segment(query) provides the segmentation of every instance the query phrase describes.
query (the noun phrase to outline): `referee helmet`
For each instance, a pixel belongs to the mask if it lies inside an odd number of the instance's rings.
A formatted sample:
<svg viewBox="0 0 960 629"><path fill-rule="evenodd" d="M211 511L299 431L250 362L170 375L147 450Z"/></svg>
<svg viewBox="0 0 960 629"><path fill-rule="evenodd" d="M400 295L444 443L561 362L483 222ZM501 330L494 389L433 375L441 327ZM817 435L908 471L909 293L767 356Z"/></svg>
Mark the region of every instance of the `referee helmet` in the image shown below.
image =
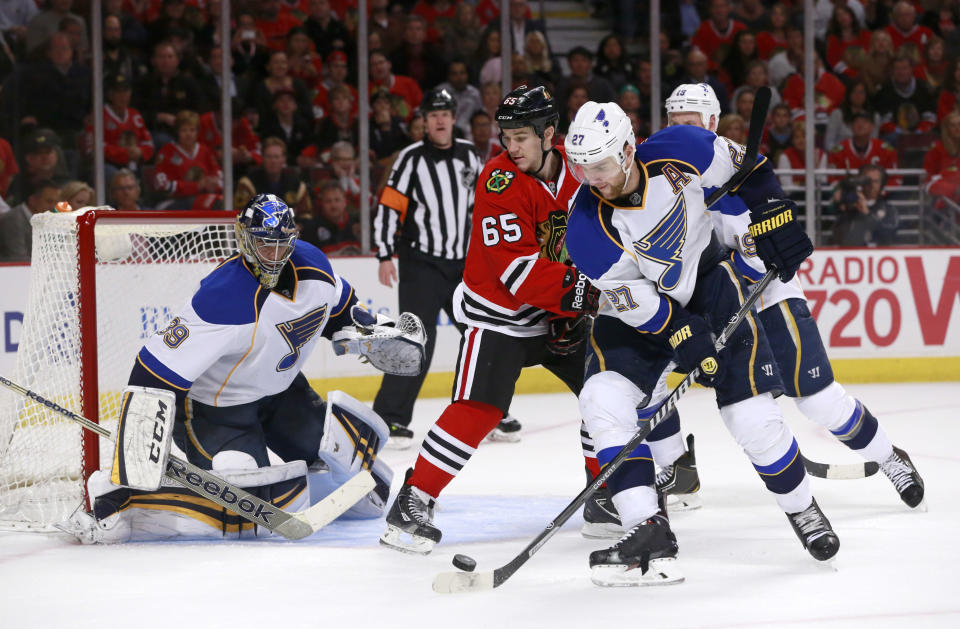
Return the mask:
<svg viewBox="0 0 960 629"><path fill-rule="evenodd" d="M456 99L449 90L442 88L436 88L429 91L425 94L420 106L420 110L424 115L428 112L445 110L450 111L455 114L458 106Z"/></svg>

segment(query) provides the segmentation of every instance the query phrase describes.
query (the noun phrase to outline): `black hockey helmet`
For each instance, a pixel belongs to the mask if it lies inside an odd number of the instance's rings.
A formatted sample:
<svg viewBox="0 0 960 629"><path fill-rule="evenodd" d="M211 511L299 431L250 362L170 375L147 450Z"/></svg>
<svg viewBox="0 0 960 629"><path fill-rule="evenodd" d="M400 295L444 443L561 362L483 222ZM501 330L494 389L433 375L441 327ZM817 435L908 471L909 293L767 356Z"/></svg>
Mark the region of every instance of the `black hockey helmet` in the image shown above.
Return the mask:
<svg viewBox="0 0 960 629"><path fill-rule="evenodd" d="M545 128L552 125L556 130L559 123L559 115L556 103L551 94L542 86L529 88L525 85L521 85L507 94L497 109L495 116L498 126L502 129L509 128L513 129L531 126L539 137L543 138Z"/></svg>
<svg viewBox="0 0 960 629"><path fill-rule="evenodd" d="M441 88L435 88L428 91L424 96L420 106L420 111L425 114L431 111L439 111L446 110L456 114L458 105L456 99L449 90Z"/></svg>

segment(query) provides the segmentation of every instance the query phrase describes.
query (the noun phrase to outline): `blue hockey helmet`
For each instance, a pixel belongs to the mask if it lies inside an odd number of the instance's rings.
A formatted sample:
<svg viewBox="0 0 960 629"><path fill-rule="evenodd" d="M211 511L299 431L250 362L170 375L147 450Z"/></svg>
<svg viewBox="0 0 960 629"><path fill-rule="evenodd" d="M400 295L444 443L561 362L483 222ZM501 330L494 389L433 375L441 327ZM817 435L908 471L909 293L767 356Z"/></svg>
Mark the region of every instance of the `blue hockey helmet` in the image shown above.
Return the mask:
<svg viewBox="0 0 960 629"><path fill-rule="evenodd" d="M271 289L276 285L283 267L292 255L298 235L293 210L276 195L260 193L251 199L238 215L236 228L239 248L246 261L252 265L262 285Z"/></svg>

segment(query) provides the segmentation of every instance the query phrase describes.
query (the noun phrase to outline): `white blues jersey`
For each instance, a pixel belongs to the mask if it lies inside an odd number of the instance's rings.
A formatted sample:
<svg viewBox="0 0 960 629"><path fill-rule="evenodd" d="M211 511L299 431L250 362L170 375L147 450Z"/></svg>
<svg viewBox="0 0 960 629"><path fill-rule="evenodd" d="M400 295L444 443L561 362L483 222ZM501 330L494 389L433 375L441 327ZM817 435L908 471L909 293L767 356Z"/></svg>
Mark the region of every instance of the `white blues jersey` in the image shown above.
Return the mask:
<svg viewBox="0 0 960 629"><path fill-rule="evenodd" d="M325 255L310 244L298 241L288 264L290 268L284 268L280 282L285 290L263 288L241 255L230 258L203 279L192 299L169 324L150 339L138 354L135 370L145 369L165 387L180 392L189 391L186 397L211 406L232 406L251 402L287 390L331 320L340 317L335 327L342 327L342 315L355 300L351 286L335 273Z"/></svg>
<svg viewBox="0 0 960 629"><path fill-rule="evenodd" d="M726 195L710 208L716 232L722 244L733 251L732 258L735 266L750 283L758 282L766 271L764 264L757 256L755 243L749 232L750 217L749 210L743 200L736 196ZM798 275L795 275L790 281L785 283L776 278L771 281L757 303L757 310L763 310L787 299L793 298L806 299ZM709 189L704 191L708 197L714 189Z"/></svg>
<svg viewBox="0 0 960 629"><path fill-rule="evenodd" d="M615 316L641 331L655 333L662 331L672 315L672 304L668 296L684 307L693 293L702 256L715 257L719 246L713 234L713 222L705 206L704 189L719 186L727 182L739 168L745 152L744 147L704 129L691 126L672 126L659 131L637 147L634 167L640 171L640 186L626 198L617 201L620 205L607 201L589 186L583 185L577 193L569 220L566 241L568 251L578 269L587 275L595 286L605 292L600 314Z"/></svg>

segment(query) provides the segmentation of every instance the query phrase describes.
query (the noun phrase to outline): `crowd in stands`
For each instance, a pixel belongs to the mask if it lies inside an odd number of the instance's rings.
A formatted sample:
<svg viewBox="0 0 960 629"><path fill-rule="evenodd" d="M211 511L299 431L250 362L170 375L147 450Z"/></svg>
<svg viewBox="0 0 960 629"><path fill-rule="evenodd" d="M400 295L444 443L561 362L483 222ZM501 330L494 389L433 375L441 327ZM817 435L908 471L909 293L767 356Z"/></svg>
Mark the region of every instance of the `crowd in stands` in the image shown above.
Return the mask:
<svg viewBox="0 0 960 629"><path fill-rule="evenodd" d="M233 0L230 77L221 76L220 0L103 0L104 128L107 200L119 209L231 209L259 192L274 192L295 207L304 238L332 253L353 254L360 249L356 0ZM832 241L838 244L896 244L896 213L884 201L887 189L902 181L886 171L907 167L925 168L928 193L960 202L960 4L951 0L815 0L815 110L804 110L802 2L798 0L681 0L661 5L661 95L681 83L706 82L714 88L723 109L717 132L744 143L755 93L761 85L773 88L773 106L764 131L762 151L781 169L805 167L804 116L813 114L817 127L815 165L848 170L854 178L831 177L836 190L826 211L838 215ZM585 101L617 101L629 115L639 138L650 136L651 81L646 2L584 2L611 18L611 31L593 50L579 46L561 56L554 53L543 21L535 18L527 0L510 0L510 33L500 33L499 0L368 0L370 147L373 191L378 190L396 152L425 134L418 108L424 92L441 84L457 98L456 135L473 142L484 160L501 152L493 115L500 100L502 68L509 62L514 84L546 85L561 105L561 133ZM31 213L54 210L62 200L75 207L93 202L92 57L88 0L5 0L0 7L0 233L0 260L24 259L22 246L11 248ZM225 83L233 102L232 155L234 190L223 190L220 94ZM508 34L514 51L509 60L501 56L501 41ZM799 188L804 177L785 173L783 185Z"/></svg>

